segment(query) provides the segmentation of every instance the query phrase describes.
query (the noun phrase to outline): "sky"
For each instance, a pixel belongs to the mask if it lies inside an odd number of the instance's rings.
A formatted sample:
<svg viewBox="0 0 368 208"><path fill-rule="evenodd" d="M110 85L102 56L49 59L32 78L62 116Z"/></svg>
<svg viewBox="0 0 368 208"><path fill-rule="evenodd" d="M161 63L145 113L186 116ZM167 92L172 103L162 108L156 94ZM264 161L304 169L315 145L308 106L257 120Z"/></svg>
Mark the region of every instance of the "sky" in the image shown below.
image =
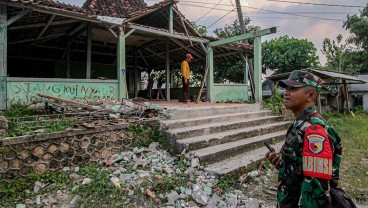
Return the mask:
<svg viewBox="0 0 368 208"><path fill-rule="evenodd" d="M321 64L326 62L325 56L321 53L322 43L325 38L335 39L338 34L343 34L345 39L349 34L343 27L343 23L348 15L358 14L360 9L367 4L367 0L353 0L355 1L344 0L284 0L289 2L262 0L239 0L242 6L243 16L251 18L251 24L259 26L263 29L277 26L278 33L262 37L262 41L264 41L286 35L301 39L307 39L315 44L317 50L317 54L320 58ZM214 35L213 31L217 28L223 27L227 24L231 24L234 20L238 18L236 11L230 12L235 6L235 0L179 0L178 6L180 11L184 14L187 19L194 22L198 25L202 25L207 27L208 35ZM85 0L58 0L61 2L82 6ZM330 6L289 3L291 2L304 2L318 4L329 4ZM148 5L152 5L160 0L144 0ZM333 5L345 5L343 6L332 6ZM350 6L361 6L361 8L357 7Z"/></svg>

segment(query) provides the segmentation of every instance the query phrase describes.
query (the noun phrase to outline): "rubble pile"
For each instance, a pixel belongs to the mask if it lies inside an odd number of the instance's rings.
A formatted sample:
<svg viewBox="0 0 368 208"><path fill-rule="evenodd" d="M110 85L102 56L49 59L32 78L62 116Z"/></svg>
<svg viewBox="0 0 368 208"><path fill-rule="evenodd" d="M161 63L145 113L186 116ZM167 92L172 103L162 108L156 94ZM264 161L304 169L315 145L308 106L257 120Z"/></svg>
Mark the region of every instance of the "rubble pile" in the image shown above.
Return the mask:
<svg viewBox="0 0 368 208"><path fill-rule="evenodd" d="M62 129L58 128L58 131L66 131L96 128L111 125L118 125L137 122L138 121L146 121L155 118L166 118L168 114L166 110L155 104L147 102L138 102L128 99L124 99L120 102L116 100L92 100L69 100L42 94L37 94L46 100L44 103L43 110L37 109L37 115L27 116L22 115L15 117L6 118L0 115L0 138L7 137L30 135L38 134L51 133L52 131L52 124L57 125L60 123L60 126L66 127ZM8 129L10 125L12 129Z"/></svg>
<svg viewBox="0 0 368 208"><path fill-rule="evenodd" d="M140 148L136 147L129 151L124 151L119 154L111 155L100 162L100 169L110 171L109 179L112 189L122 189L126 198L129 203L138 207L226 207L242 207L250 208L269 207L267 208L277 207L274 205L266 205L266 202L258 199L247 197L243 187L248 187L244 180L240 182L244 185L236 188L230 188L226 193L219 187L220 179L216 176L212 175L204 170L196 156L185 152L177 157L171 156L167 151L160 148L158 143L150 143L148 148ZM54 198L49 195L37 196L34 199L25 201L25 205L51 205L48 207L79 207L78 202L81 198L79 194L73 195L73 191L86 184L91 183L91 179L77 173L79 168L72 171L67 167L63 169L68 173L73 186L69 187L69 190L58 191ZM253 177L260 178L258 170L248 173L245 181ZM137 202L136 196L141 195L147 199ZM43 185L39 183L35 185L35 190L41 190ZM171 183L174 181L181 181L181 183L167 184L169 178ZM165 186L170 186L170 189L164 189Z"/></svg>

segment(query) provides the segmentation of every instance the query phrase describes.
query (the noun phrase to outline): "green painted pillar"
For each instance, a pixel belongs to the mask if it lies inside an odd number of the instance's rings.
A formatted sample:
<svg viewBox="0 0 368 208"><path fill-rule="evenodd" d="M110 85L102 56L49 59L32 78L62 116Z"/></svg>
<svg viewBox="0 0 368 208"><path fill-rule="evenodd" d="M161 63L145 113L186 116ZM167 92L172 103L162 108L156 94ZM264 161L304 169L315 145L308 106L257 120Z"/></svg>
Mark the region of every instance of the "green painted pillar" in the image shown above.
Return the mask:
<svg viewBox="0 0 368 208"><path fill-rule="evenodd" d="M169 10L169 32L172 33L173 33L173 18L174 20L173 15L173 5L170 5Z"/></svg>
<svg viewBox="0 0 368 208"><path fill-rule="evenodd" d="M254 42L254 72L255 90L255 98L256 102L261 103L262 101L262 62L261 43L261 37L255 37Z"/></svg>
<svg viewBox="0 0 368 208"><path fill-rule="evenodd" d="M92 27L91 23L88 23L87 30L87 56L86 73L86 79L91 79L91 70L92 54Z"/></svg>
<svg viewBox="0 0 368 208"><path fill-rule="evenodd" d="M169 39L166 39L165 44L165 57L166 73L166 100L169 101L170 101L171 97L170 99L170 55L169 51L170 47L170 43Z"/></svg>
<svg viewBox="0 0 368 208"><path fill-rule="evenodd" d="M121 102L123 98L127 98L127 92L126 73L127 69L126 68L126 59L125 40L124 27L119 27L119 31L118 44L117 50L118 56L117 69L118 87L119 85L118 94L118 98Z"/></svg>
<svg viewBox="0 0 368 208"><path fill-rule="evenodd" d="M207 80L207 99L210 103L211 102L214 100L214 57L213 48L209 46L207 48L207 52L208 52L207 56L209 67L208 75Z"/></svg>
<svg viewBox="0 0 368 208"><path fill-rule="evenodd" d="M5 110L7 107L7 6L2 4L0 4L0 110Z"/></svg>

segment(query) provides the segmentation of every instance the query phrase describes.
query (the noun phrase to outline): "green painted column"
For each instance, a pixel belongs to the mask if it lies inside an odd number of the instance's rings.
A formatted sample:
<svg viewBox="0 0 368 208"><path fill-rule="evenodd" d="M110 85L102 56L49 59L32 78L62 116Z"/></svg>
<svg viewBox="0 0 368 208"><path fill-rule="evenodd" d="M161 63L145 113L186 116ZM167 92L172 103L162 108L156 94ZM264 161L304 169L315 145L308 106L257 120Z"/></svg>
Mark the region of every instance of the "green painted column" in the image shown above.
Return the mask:
<svg viewBox="0 0 368 208"><path fill-rule="evenodd" d="M123 98L127 98L127 92L126 73L127 69L126 68L126 57L125 42L125 38L124 29L121 27L119 27L118 47L117 48L118 57L117 68L117 76L119 89L118 90L118 98L121 102Z"/></svg>
<svg viewBox="0 0 368 208"><path fill-rule="evenodd" d="M173 18L174 20L173 15L173 7L172 4L169 8L169 32L172 33L173 33Z"/></svg>
<svg viewBox="0 0 368 208"><path fill-rule="evenodd" d="M256 102L261 103L262 101L262 62L261 43L261 37L255 37L254 42L254 71L255 89L255 96Z"/></svg>
<svg viewBox="0 0 368 208"><path fill-rule="evenodd" d="M207 80L207 99L210 103L211 102L214 100L214 57L213 48L209 46L207 48L208 55L207 53L207 57L209 66L209 70Z"/></svg>
<svg viewBox="0 0 368 208"><path fill-rule="evenodd" d="M7 107L7 6L2 4L0 4L0 110L5 110Z"/></svg>
<svg viewBox="0 0 368 208"><path fill-rule="evenodd" d="M166 39L165 42L165 57L166 73L166 100L169 101L170 101L171 97L170 99L170 55L169 51L170 47L170 43L169 39Z"/></svg>
<svg viewBox="0 0 368 208"><path fill-rule="evenodd" d="M86 79L91 79L91 71L92 53L92 27L91 23L88 23L87 30L87 52L86 75Z"/></svg>

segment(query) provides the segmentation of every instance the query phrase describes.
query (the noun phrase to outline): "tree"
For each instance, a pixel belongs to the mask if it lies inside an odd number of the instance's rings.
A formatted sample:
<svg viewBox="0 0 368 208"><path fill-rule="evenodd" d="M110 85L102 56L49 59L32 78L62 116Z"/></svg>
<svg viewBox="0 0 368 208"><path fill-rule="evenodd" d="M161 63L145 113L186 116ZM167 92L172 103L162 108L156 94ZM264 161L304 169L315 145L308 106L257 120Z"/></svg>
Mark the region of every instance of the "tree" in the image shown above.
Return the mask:
<svg viewBox="0 0 368 208"><path fill-rule="evenodd" d="M319 59L316 53L317 49L315 47L313 43L305 39L290 38L287 36L281 36L283 37L276 38L269 41L265 41L262 45L263 49L263 65L262 70L264 74L267 69L276 70L280 73L290 72L294 70L298 70L311 67L315 67L319 66Z"/></svg>
<svg viewBox="0 0 368 208"><path fill-rule="evenodd" d="M197 25L196 22L191 22L191 24L196 31L200 34L202 35L206 35L208 31L207 32L207 27L202 25Z"/></svg>
<svg viewBox="0 0 368 208"><path fill-rule="evenodd" d="M361 48L367 51L368 51L368 3L365 8L361 10L359 15L356 14L351 16L349 14L347 17L347 21L345 21L343 27L351 33L351 35L348 39L349 43L352 43Z"/></svg>
<svg viewBox="0 0 368 208"><path fill-rule="evenodd" d="M231 59L232 60L227 59L226 61L217 61L215 64L214 76L215 82L220 83L228 82L239 83L244 83L244 65L241 60ZM219 38L227 38L239 35L241 35L241 30L240 25L238 20L236 20L231 24L227 24L222 28L218 28L213 31ZM248 18L244 18L244 24L247 31L255 31L260 29L258 26L250 25L251 20ZM253 40L247 41L252 45Z"/></svg>
<svg viewBox="0 0 368 208"><path fill-rule="evenodd" d="M218 37L223 38L227 38L239 35L241 35L241 29L238 18L231 24L226 24L224 28L218 28L213 31ZM256 31L260 29L260 27L258 26L250 25L251 20L249 19L251 18L244 18L244 24L247 32L248 31Z"/></svg>
<svg viewBox="0 0 368 208"><path fill-rule="evenodd" d="M326 57L327 59L327 65L336 69L338 70L336 71L342 71L341 66L343 61L342 61L346 47L347 44L345 42L344 44L342 43L341 42L343 38L342 34L340 34L336 37L336 41L334 40L331 41L329 38L325 38L323 42L323 47L321 51Z"/></svg>
<svg viewBox="0 0 368 208"><path fill-rule="evenodd" d="M361 73L368 73L368 16L368 3L360 12L360 14L356 14L351 16L349 14L347 17L347 21L345 21L343 27L350 32L350 36L347 38L348 42L357 46L354 48L350 48L347 52L347 57L346 59L350 61L350 65L356 66Z"/></svg>
<svg viewBox="0 0 368 208"><path fill-rule="evenodd" d="M357 73L359 68L361 67L361 64L358 65L354 63L353 59L356 54L351 52L348 42L342 42L343 38L344 37L340 34L336 37L336 41L334 40L330 40L329 38L325 38L323 42L323 47L321 51L326 56L327 60L327 62L325 68L336 71L341 72L345 72L353 74Z"/></svg>

